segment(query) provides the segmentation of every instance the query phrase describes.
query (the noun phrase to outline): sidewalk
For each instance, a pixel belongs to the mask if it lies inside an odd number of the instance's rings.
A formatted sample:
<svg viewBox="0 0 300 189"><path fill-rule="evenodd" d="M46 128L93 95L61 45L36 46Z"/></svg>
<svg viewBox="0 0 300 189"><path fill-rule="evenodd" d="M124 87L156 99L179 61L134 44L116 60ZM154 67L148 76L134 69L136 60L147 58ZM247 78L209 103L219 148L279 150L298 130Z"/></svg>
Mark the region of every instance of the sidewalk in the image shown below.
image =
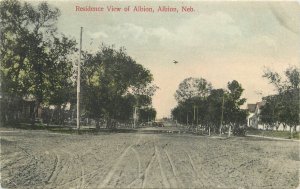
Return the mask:
<svg viewBox="0 0 300 189"><path fill-rule="evenodd" d="M245 135L251 137L263 138L277 140L287 141L300 142L300 140L288 139L282 138L272 137L257 135Z"/></svg>

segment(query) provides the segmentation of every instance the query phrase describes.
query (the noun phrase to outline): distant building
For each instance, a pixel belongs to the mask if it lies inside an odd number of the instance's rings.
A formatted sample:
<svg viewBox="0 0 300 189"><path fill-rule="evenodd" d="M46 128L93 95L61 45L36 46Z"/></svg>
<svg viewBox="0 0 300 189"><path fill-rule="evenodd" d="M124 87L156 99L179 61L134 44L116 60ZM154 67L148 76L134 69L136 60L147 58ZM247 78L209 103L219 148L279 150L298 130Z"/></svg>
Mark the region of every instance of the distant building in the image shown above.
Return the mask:
<svg viewBox="0 0 300 189"><path fill-rule="evenodd" d="M254 104L247 104L247 109L249 113L249 116L247 118L247 125L248 127L252 127L258 129L275 129L273 128L268 128L264 126L264 125L260 123L260 115L262 107L266 104L266 101L263 100L263 101L258 102ZM285 130L285 129L282 124L279 124L278 129L279 130ZM300 131L300 127L297 127L296 130L299 131Z"/></svg>
<svg viewBox="0 0 300 189"><path fill-rule="evenodd" d="M0 103L2 110L6 110L1 112L0 120L5 123L9 121L10 121L23 120L21 121L29 120L31 119L34 111L35 100L30 98L25 98L1 96L0 101ZM41 110L39 109L37 113L38 116L42 115L41 114Z"/></svg>
<svg viewBox="0 0 300 189"><path fill-rule="evenodd" d="M258 102L255 104L247 104L247 108L250 114L249 115L247 118L247 126L250 127L259 128L259 115L261 111L261 109L266 103L266 101L260 101L262 102Z"/></svg>

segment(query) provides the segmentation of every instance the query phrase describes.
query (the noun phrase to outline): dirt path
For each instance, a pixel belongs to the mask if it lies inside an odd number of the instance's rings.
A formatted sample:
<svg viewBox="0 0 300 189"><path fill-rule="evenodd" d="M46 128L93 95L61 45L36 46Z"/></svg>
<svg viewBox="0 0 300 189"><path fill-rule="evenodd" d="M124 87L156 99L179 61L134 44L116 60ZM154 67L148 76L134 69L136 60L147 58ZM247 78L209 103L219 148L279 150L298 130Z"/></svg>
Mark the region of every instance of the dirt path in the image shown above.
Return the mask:
<svg viewBox="0 0 300 189"><path fill-rule="evenodd" d="M169 134L151 134L129 133L89 135L62 135L43 132L1 132L1 183L4 188L136 188L296 188L299 182L298 168L300 167L299 148L299 142L283 141L275 141L257 138L239 138L221 139L189 135Z"/></svg>

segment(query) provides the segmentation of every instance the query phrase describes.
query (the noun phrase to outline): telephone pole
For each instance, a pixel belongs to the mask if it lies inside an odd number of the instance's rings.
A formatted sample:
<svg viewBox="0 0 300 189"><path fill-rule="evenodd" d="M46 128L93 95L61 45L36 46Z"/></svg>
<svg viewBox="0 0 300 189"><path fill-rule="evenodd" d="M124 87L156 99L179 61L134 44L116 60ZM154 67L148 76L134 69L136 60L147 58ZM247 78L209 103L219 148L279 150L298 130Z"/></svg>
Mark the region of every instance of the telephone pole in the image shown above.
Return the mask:
<svg viewBox="0 0 300 189"><path fill-rule="evenodd" d="M196 110L196 106L194 104L193 108L194 112L193 121L195 124L196 116L196 112L195 114Z"/></svg>
<svg viewBox="0 0 300 189"><path fill-rule="evenodd" d="M80 30L80 41L79 58L77 70L78 71L77 76L77 130L81 129L80 128L80 84L81 72L80 68L81 64L81 57L82 41L82 35L83 27L81 27Z"/></svg>
<svg viewBox="0 0 300 189"><path fill-rule="evenodd" d="M198 128L199 122L198 124L199 119L198 117L199 113L198 110L198 106L195 108L197 108L196 111L197 111L196 118L196 132L198 132Z"/></svg>
<svg viewBox="0 0 300 189"><path fill-rule="evenodd" d="M137 114L137 108L135 105L133 115L133 128L136 128Z"/></svg>
<svg viewBox="0 0 300 189"><path fill-rule="evenodd" d="M220 137L222 133L223 121L224 107L224 95L226 94L223 94L222 102L221 113L221 119L220 132Z"/></svg>
<svg viewBox="0 0 300 189"><path fill-rule="evenodd" d="M194 112L193 120L193 124L191 125L193 125L193 129L197 127L197 124L195 127L196 121L196 107L194 104L193 108ZM197 132L197 129L196 130Z"/></svg>
<svg viewBox="0 0 300 189"><path fill-rule="evenodd" d="M186 122L187 127L188 125L189 120L188 116L188 112L187 111L187 115L186 119L187 117Z"/></svg>

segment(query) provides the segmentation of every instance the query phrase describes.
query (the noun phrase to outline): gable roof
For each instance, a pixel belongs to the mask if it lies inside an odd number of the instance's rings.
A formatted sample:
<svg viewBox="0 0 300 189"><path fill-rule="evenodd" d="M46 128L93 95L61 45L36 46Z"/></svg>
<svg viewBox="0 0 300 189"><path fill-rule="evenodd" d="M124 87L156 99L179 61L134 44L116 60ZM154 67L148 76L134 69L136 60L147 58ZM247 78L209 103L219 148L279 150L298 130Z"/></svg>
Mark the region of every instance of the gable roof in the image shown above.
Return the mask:
<svg viewBox="0 0 300 189"><path fill-rule="evenodd" d="M266 101L260 101L262 102L257 102L256 104L258 107L259 108L263 107L266 103Z"/></svg>
<svg viewBox="0 0 300 189"><path fill-rule="evenodd" d="M247 109L250 111L248 112L254 113L256 108L256 104L247 104Z"/></svg>

